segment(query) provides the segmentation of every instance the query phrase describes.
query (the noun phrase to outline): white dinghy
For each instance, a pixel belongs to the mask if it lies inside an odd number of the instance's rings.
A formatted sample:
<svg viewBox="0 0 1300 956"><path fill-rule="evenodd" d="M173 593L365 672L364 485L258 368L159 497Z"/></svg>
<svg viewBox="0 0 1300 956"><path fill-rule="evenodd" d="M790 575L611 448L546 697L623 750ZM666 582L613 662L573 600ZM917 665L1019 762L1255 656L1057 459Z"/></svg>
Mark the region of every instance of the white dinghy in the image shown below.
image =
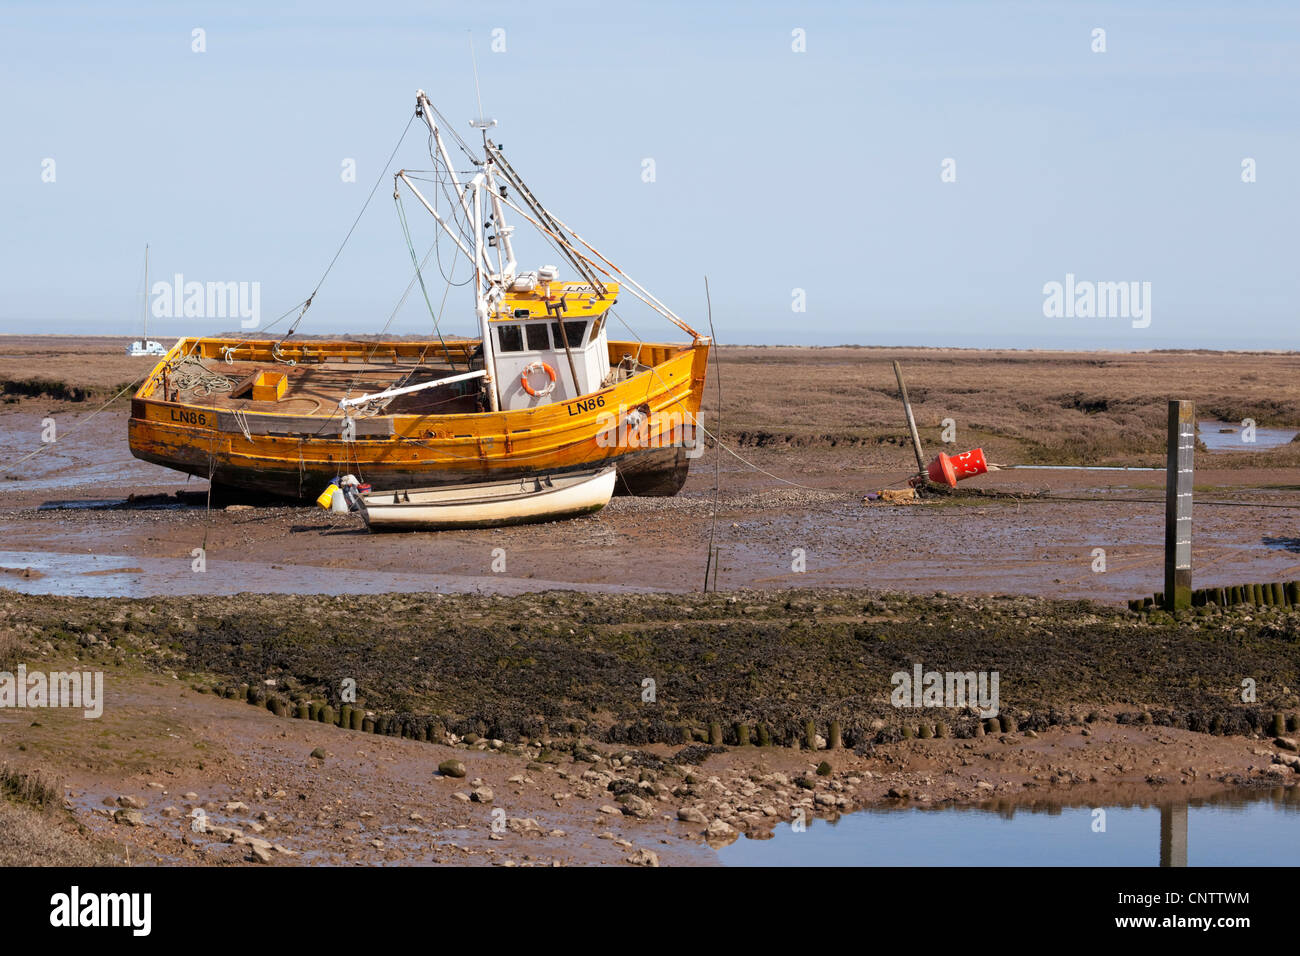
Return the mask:
<svg viewBox="0 0 1300 956"><path fill-rule="evenodd" d="M559 520L596 512L609 502L615 487L616 469L608 468L553 475L538 475L518 479L417 489L368 493L357 496L358 507L371 531L432 530L492 527Z"/></svg>

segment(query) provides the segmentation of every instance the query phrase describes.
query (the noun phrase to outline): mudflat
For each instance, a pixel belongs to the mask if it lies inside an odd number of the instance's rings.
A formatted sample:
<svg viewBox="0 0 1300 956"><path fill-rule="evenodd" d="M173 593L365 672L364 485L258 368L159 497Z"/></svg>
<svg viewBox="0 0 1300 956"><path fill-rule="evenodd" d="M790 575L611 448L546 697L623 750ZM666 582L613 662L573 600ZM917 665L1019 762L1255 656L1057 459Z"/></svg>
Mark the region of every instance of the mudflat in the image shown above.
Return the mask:
<svg viewBox="0 0 1300 956"><path fill-rule="evenodd" d="M1163 471L1000 470L963 484L977 492L905 506L863 504L866 493L903 485L914 466L889 361L902 361L928 454L980 447L999 465L1163 468L1165 401L1196 400L1202 427L1193 536L1197 587L1300 579L1300 403L1296 353L1077 353L722 347L703 416L725 447L707 447L676 499L616 499L596 516L551 525L449 534L367 535L357 518L306 507L210 502L205 484L132 459L125 443L126 400L102 404L151 364L120 355L120 340L0 337L0 665L105 672L105 716L95 721L67 711L0 711L0 753L16 772L53 774L72 792L68 809L43 809L59 859L98 854L156 862L699 863L740 834L760 839L797 813L829 816L879 804L920 806L1182 800L1237 787L1294 788L1300 610L1277 607L1130 612L1125 601L1162 588ZM990 720L976 706L900 708L891 699L894 674L924 670L999 673L999 715ZM719 592L700 593L710 538L720 548ZM360 728L340 727L346 680L356 681ZM20 464L37 447L51 418L59 440ZM1248 418L1270 441L1239 441ZM437 772L447 759L465 763L465 778ZM195 831L196 810L217 829Z"/></svg>
<svg viewBox="0 0 1300 956"><path fill-rule="evenodd" d="M618 498L594 517L554 525L451 534L367 535L358 519L301 507L210 507L204 482L132 459L126 441L127 402L101 403L152 366L152 360L127 358L118 339L0 336L0 534L10 555L0 565L32 567L46 591L81 594L226 593L230 591L537 590L555 586L690 591L702 586L709 540L720 548L719 588L861 586L1127 600L1162 588L1163 471L1001 470L960 486L999 496L955 498L914 507L864 507L865 493L902 485L914 468L890 361L902 361L927 456L981 446L990 462L1012 466L1073 465L1163 469L1165 401L1191 397L1206 425L1201 435L1226 449L1198 452L1195 545L1198 587L1294 578L1300 570L1300 533L1292 506L1300 505L1300 441L1269 445L1238 440L1243 420L1287 438L1300 424L1300 355L1293 353L1067 353L910 349L721 347L703 412L704 425L723 439L696 459L684 491L673 499ZM13 463L38 448L51 419L59 440L29 460ZM102 575L97 587L83 575L108 567L143 569L133 574ZM191 572L194 548L205 547L207 577ZM1097 548L1105 551L1105 572L1097 572Z"/></svg>

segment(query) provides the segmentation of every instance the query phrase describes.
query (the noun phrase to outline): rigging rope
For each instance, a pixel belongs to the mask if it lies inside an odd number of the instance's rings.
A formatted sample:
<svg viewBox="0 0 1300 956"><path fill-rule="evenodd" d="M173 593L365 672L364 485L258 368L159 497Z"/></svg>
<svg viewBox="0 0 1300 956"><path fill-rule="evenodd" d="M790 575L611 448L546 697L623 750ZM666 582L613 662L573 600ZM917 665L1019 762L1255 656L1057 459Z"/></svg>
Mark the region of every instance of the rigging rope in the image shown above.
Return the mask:
<svg viewBox="0 0 1300 956"><path fill-rule="evenodd" d="M438 318L429 299L418 256L412 242L408 223L399 193L395 190L394 199L396 208L403 233L421 290L434 326L434 330L449 364L454 371L455 366L442 335Z"/></svg>
<svg viewBox="0 0 1300 956"><path fill-rule="evenodd" d="M379 186L383 182L394 159L406 137L415 118L413 113L392 151L361 208L344 238L313 290L301 304L301 311L288 330L276 345L281 344L295 333L304 315L338 260L370 203Z"/></svg>

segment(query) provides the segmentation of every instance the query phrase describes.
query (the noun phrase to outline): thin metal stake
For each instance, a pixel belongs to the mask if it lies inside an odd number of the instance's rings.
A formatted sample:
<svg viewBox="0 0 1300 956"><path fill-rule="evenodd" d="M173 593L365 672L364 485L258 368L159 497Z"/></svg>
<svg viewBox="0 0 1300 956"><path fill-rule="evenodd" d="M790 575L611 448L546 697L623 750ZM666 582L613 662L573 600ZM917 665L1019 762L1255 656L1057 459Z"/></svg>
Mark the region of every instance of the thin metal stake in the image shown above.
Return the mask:
<svg viewBox="0 0 1300 956"><path fill-rule="evenodd" d="M926 468L922 446L899 362L895 360L892 364L900 391L912 443L917 463L919 474L926 474Z"/></svg>

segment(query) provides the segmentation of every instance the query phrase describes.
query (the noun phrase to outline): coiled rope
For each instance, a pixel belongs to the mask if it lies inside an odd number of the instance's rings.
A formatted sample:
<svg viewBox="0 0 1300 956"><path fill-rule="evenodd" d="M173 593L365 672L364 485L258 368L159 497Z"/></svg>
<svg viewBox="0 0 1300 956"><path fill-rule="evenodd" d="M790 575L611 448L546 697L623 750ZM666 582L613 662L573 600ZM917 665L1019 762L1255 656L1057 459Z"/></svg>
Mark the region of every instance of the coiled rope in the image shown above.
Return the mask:
<svg viewBox="0 0 1300 956"><path fill-rule="evenodd" d="M179 392L193 391L196 397L200 397L233 390L235 383L233 379L210 370L196 357L190 355L182 358L173 365L170 372L170 378Z"/></svg>

